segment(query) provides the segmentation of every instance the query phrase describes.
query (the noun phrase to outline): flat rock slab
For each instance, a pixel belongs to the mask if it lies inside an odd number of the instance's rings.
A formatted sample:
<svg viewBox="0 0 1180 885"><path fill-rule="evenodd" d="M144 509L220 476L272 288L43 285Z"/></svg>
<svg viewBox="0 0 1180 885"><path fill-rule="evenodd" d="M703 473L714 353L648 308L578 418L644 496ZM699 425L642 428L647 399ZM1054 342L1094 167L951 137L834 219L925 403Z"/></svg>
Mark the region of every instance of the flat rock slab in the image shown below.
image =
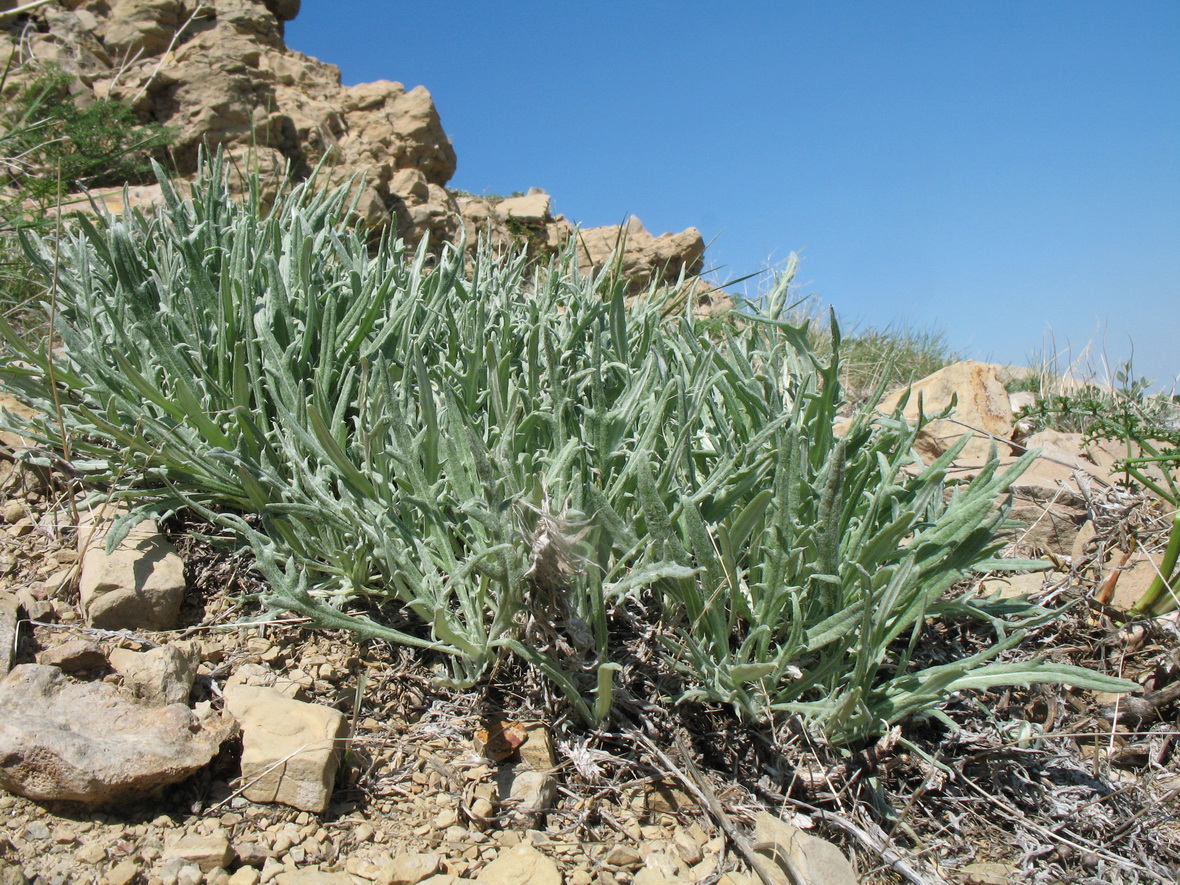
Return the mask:
<svg viewBox="0 0 1180 885"><path fill-rule="evenodd" d="M202 719L182 704L151 708L127 700L114 686L104 682L74 683L56 667L25 663L14 668L0 683L0 787L33 800L74 801L92 805L112 803L143 796L146 791L182 780L206 765L236 728L231 720L214 714Z"/></svg>

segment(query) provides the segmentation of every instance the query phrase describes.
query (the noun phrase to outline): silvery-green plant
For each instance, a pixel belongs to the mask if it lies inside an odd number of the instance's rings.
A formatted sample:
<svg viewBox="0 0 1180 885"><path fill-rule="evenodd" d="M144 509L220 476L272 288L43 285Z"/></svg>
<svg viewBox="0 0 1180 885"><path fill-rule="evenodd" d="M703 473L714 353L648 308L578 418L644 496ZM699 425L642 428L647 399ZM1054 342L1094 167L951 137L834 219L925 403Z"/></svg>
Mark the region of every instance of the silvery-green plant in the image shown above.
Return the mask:
<svg viewBox="0 0 1180 885"><path fill-rule="evenodd" d="M695 318L670 290L653 289L631 304L615 268L582 274L572 249L546 267L527 268L524 258L443 245L435 255L388 238L375 246L346 226L348 191L293 187L263 216L258 195L235 203L215 160L186 200L166 183L164 208L83 222L60 243L29 237L25 246L49 279L55 272L59 354L25 342L8 329L0 379L50 418L23 428L56 447L69 435L74 468L95 484L146 502L129 516L187 506L234 530L253 550L273 607L307 615L313 623L445 653L453 685L470 685L509 651L542 668L589 723L608 717L619 662L612 659L611 618L636 617L640 595L660 603L668 659L687 679L686 696L722 699L750 717L801 713L837 741L854 741L966 687L1056 679L1116 689L1127 685L1073 668L1000 664L994 659L1049 613L1022 603L945 597L955 580L973 569L998 567L994 501L1015 475L996 476L995 460L974 483L944 500L946 458L925 469L910 454L915 430L900 417L858 412L844 436L834 433L840 402L837 355L824 363L810 350L806 329L781 321L788 279L765 304L720 320ZM982 655L915 672L910 658L925 621L962 615L991 620L998 641Z"/></svg>

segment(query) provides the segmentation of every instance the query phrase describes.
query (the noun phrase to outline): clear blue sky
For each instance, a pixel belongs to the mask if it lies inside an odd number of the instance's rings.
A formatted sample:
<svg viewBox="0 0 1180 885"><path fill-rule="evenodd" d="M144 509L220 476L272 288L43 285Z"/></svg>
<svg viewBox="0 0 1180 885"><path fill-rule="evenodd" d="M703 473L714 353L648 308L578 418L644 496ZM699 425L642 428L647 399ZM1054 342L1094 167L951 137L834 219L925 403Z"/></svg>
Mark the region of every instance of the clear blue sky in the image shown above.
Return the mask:
<svg viewBox="0 0 1180 885"><path fill-rule="evenodd" d="M616 223L635 213L653 234L697 226L711 243L706 258L724 281L801 253L801 289L833 304L847 325L883 326L894 322L943 331L951 345L974 358L1024 364L1052 332L1059 350L1093 341L1113 364L1134 353L1135 370L1170 388L1180 372L1180 3L1175 0L890 2L705 2L536 2L304 0L301 14L286 27L289 47L340 66L346 85L385 78L430 89L459 159L452 187L505 194L539 186L553 195L553 210L586 227Z"/></svg>

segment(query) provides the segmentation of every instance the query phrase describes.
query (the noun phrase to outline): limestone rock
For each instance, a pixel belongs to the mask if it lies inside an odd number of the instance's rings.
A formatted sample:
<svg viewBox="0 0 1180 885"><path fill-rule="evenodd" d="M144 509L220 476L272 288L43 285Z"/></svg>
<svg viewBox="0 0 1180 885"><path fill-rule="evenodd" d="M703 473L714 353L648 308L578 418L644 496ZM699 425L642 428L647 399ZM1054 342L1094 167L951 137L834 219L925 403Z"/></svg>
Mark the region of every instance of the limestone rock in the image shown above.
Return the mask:
<svg viewBox="0 0 1180 885"><path fill-rule="evenodd" d="M74 672L106 668L108 661L107 654L98 643L87 639L72 639L41 652L37 657L38 664L49 666L55 666L66 672Z"/></svg>
<svg viewBox="0 0 1180 885"><path fill-rule="evenodd" d="M809 834L767 812L760 812L755 818L755 843L757 852L768 860L763 868L781 885L792 885L784 867L786 858L792 862L808 885L858 885L858 878L852 866L837 847L824 840Z"/></svg>
<svg viewBox="0 0 1180 885"><path fill-rule="evenodd" d="M562 885L562 876L554 862L532 846L523 843L501 851L498 856L480 871L476 881L482 885Z"/></svg>
<svg viewBox="0 0 1180 885"><path fill-rule="evenodd" d="M5 592L0 594L0 676L7 673L12 667L18 638L18 628L20 617L20 603L12 594Z"/></svg>
<svg viewBox="0 0 1180 885"><path fill-rule="evenodd" d="M1043 573L1037 573L1006 575L999 577L994 577L984 580L981 590L982 595L989 596L999 591L1001 598L1008 599L1020 597L1029 597L1043 590L1045 581Z"/></svg>
<svg viewBox="0 0 1180 885"><path fill-rule="evenodd" d="M168 644L143 652L137 652L125 649L113 649L108 656L112 669L122 677L124 693L150 706L162 706L178 703L187 703L196 674L196 651L189 645L180 646Z"/></svg>
<svg viewBox="0 0 1180 885"><path fill-rule="evenodd" d="M579 267L584 271L604 267L616 252L622 273L628 279L631 294L639 294L652 282L675 281L682 273L688 277L697 277L703 268L705 243L701 234L696 228L689 228L677 234L668 233L657 237L651 235L634 215L625 226L610 226L581 230L577 237Z"/></svg>
<svg viewBox="0 0 1180 885"><path fill-rule="evenodd" d="M962 459L985 459L992 444L989 434L999 439L998 450L1000 454L1008 454L1002 441L1011 439L1014 421L1008 394L1001 381L997 367L973 361L963 361L943 368L912 385L904 412L906 418L912 422L918 418L920 398L923 411L928 415L941 412L956 398L956 406L950 420L934 420L927 423L915 446L925 460L933 460L953 446L964 435L972 433L973 437L961 454ZM884 399L878 408L882 413L893 413L907 391L901 390ZM973 433L970 428L976 428L984 433Z"/></svg>
<svg viewBox="0 0 1180 885"><path fill-rule="evenodd" d="M551 200L549 194L534 188L534 192L523 196L507 198L496 205L495 210L503 219L515 219L522 223L541 224L548 220Z"/></svg>
<svg viewBox="0 0 1180 885"><path fill-rule="evenodd" d="M109 24L105 30L104 41L106 48L126 59L136 54L152 56L166 51L181 25L183 8L179 0L117 0L111 7Z"/></svg>
<svg viewBox="0 0 1180 885"><path fill-rule="evenodd" d="M105 536L115 511L104 508L84 516L79 531L79 553L83 556L79 584L81 609L89 626L112 630L131 629L167 630L175 628L186 586L182 560L173 546L160 534L154 522L146 520L134 527L111 554L105 552Z"/></svg>
<svg viewBox="0 0 1180 885"><path fill-rule="evenodd" d="M27 663L14 668L0 683L0 787L35 800L68 800L94 805L141 797L145 791L182 780L207 764L234 730L233 723L216 715L201 719L181 704L149 709L125 699L109 683L73 683L56 667Z"/></svg>
<svg viewBox="0 0 1180 885"><path fill-rule="evenodd" d="M420 882L435 875L441 870L442 856L438 854L422 853L403 853L395 856L382 866L378 878L374 881L379 885L416 885Z"/></svg>
<svg viewBox="0 0 1180 885"><path fill-rule="evenodd" d="M196 834L184 835L166 849L164 853L165 862L173 858L180 858L186 863L194 864L206 873L219 868L225 869L235 857L227 836L222 832L216 832L208 835Z"/></svg>
<svg viewBox="0 0 1180 885"><path fill-rule="evenodd" d="M548 772L556 768L556 757L554 751L552 739L548 727L542 722L532 722L524 724L526 735L525 739L518 748L521 764L528 768L538 772Z"/></svg>
<svg viewBox="0 0 1180 885"><path fill-rule="evenodd" d="M347 732L347 719L340 711L291 699L275 689L238 684L225 686L224 695L227 708L241 724L243 743L242 761L243 795L254 802L275 802L317 813L327 809L339 761L338 749Z"/></svg>
<svg viewBox="0 0 1180 885"><path fill-rule="evenodd" d="M273 880L277 885L353 885L354 881L353 877L346 872L330 872L311 869L302 869L279 873Z"/></svg>

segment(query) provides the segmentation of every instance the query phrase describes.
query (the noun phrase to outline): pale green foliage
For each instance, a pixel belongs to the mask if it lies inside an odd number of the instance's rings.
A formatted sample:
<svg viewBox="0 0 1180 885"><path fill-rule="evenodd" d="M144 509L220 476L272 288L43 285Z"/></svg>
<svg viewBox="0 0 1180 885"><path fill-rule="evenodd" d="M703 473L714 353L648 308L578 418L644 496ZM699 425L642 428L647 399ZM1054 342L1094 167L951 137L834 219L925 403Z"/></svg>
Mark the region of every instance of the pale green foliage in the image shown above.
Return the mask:
<svg viewBox="0 0 1180 885"><path fill-rule="evenodd" d="M1117 689L1127 685L1074 668L993 663L1048 612L1020 602L975 601L945 593L968 570L1020 564L997 562L993 501L1015 475L996 476L994 461L979 479L943 501L945 460L918 471L910 449L915 431L897 415L876 418L864 407L843 439L832 432L840 405L838 334L828 362L814 356L805 329L780 321L787 280L762 309L719 321L668 315L676 293L653 290L630 308L618 274L580 275L573 252L549 267L527 271L525 261L444 246L436 257L387 241L371 253L362 235L345 229L346 195L297 187L262 218L256 203L234 204L215 163L189 203L167 188L167 209L83 225L60 246L58 318L64 353L53 359L75 469L159 511L187 506L232 529L249 544L270 587L266 602L331 627L447 653L454 684L472 684L499 655L512 651L544 670L588 722L606 718L618 670L610 626L657 606L668 659L686 679L685 696L722 699L750 717L799 712L837 741L856 741L963 688L1059 679ZM990 619L998 638L992 649L967 660L914 672L910 659L925 619L961 615ZM53 414L48 352L26 346L10 330L0 377L24 399ZM55 244L30 240L30 252L50 275ZM46 443L61 446L55 419L34 427Z"/></svg>

